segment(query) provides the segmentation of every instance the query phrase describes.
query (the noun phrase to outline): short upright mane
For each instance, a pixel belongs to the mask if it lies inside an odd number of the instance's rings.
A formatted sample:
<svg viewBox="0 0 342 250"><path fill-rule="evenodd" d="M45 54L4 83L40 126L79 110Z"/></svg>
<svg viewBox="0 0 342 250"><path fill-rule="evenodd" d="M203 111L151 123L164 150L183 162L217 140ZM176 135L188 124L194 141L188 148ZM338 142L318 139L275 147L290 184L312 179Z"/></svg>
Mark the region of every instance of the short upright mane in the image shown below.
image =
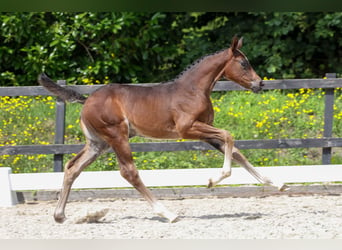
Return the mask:
<svg viewBox="0 0 342 250"><path fill-rule="evenodd" d="M222 49L220 50L210 54L205 55L198 59L194 62L186 67L183 71L176 76L172 81L175 81L181 78L189 71L197 66L198 66L198 64L209 57L216 55L228 49Z"/></svg>

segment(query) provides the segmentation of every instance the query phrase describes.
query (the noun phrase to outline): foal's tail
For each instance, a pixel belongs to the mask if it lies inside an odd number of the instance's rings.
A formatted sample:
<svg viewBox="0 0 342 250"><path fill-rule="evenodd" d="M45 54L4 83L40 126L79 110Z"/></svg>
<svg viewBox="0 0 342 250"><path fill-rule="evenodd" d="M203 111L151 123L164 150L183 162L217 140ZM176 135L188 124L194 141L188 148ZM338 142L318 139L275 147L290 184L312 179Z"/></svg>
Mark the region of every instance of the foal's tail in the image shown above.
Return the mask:
<svg viewBox="0 0 342 250"><path fill-rule="evenodd" d="M39 83L50 92L59 97L63 100L66 101L71 102L75 102L79 103L84 104L87 98L76 91L70 88L66 87L62 87L56 83L51 80L45 73L43 73L39 75L38 80Z"/></svg>

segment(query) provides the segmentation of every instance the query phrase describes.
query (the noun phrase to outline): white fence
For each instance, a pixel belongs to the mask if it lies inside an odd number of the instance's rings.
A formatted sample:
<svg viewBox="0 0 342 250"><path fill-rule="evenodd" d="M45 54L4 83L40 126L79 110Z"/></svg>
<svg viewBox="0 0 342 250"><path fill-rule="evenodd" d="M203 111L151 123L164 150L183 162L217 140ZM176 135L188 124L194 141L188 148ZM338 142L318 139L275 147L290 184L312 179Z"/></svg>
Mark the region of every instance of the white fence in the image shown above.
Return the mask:
<svg viewBox="0 0 342 250"><path fill-rule="evenodd" d="M0 206L5 207L17 204L16 191L33 190L57 190L61 188L63 180L63 173L40 173L18 174L12 174L10 168L4 167L0 167ZM275 181L287 183L301 183L324 182L338 182L342 181L342 164L340 165L325 165L301 166L256 167L261 174L269 177ZM142 179L147 186L154 187L207 185L209 178L215 176L222 170L218 168L206 168L204 169L179 169L157 170L140 170L139 172ZM97 171L95 172L82 172L73 185L72 189L108 188L131 187L131 185L123 179L118 171ZM232 168L232 176L219 183L223 185L238 184L254 184L258 183L249 173L242 168Z"/></svg>

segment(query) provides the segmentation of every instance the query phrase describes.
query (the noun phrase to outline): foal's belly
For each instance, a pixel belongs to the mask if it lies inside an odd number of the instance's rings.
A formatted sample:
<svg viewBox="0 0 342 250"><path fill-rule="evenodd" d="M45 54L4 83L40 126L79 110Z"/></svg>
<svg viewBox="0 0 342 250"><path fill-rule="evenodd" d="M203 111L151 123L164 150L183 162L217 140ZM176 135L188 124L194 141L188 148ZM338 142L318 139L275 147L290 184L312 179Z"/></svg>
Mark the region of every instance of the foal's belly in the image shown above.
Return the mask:
<svg viewBox="0 0 342 250"><path fill-rule="evenodd" d="M149 124L139 125L135 125L130 122L129 123L129 137L138 136L154 139L179 139L180 137L175 128L175 127L169 124L163 126L159 125L160 126Z"/></svg>

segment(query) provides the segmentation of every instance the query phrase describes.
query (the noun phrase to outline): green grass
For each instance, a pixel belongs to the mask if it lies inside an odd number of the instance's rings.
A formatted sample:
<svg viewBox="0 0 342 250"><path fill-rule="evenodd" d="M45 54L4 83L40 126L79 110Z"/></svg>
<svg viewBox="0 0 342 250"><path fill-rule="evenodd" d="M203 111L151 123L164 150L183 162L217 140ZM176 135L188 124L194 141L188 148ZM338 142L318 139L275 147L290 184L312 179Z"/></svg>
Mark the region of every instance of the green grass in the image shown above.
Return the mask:
<svg viewBox="0 0 342 250"><path fill-rule="evenodd" d="M321 138L323 131L324 95L323 90L307 90L301 89L297 91L283 91L279 90L265 91L260 94L254 94L250 92L239 91L227 92L218 92L211 94L215 112L215 126L230 131L236 140L292 138ZM0 101L0 146L11 145L53 144L54 138L55 99L51 97L20 97L16 98L2 97ZM222 155L216 151L183 151L179 152L164 152L132 153L139 169L197 168L216 167L221 167L223 160ZM321 149L313 148L298 149L242 150L250 162L256 166L304 165L321 163ZM14 173L40 172L50 172L53 168L52 155L31 155L27 156L21 155L5 155L0 157L0 166L11 166ZM65 144L76 144L85 142L79 126L79 117L82 106L78 104L67 104ZM333 132L334 137L342 137L342 100L341 89L336 89L335 96ZM115 154L105 154L93 163L87 170L109 170L118 169ZM342 164L342 148L334 148L332 162L338 164ZM141 138L133 138L131 142L144 142L149 140ZM65 155L66 162L73 155Z"/></svg>

